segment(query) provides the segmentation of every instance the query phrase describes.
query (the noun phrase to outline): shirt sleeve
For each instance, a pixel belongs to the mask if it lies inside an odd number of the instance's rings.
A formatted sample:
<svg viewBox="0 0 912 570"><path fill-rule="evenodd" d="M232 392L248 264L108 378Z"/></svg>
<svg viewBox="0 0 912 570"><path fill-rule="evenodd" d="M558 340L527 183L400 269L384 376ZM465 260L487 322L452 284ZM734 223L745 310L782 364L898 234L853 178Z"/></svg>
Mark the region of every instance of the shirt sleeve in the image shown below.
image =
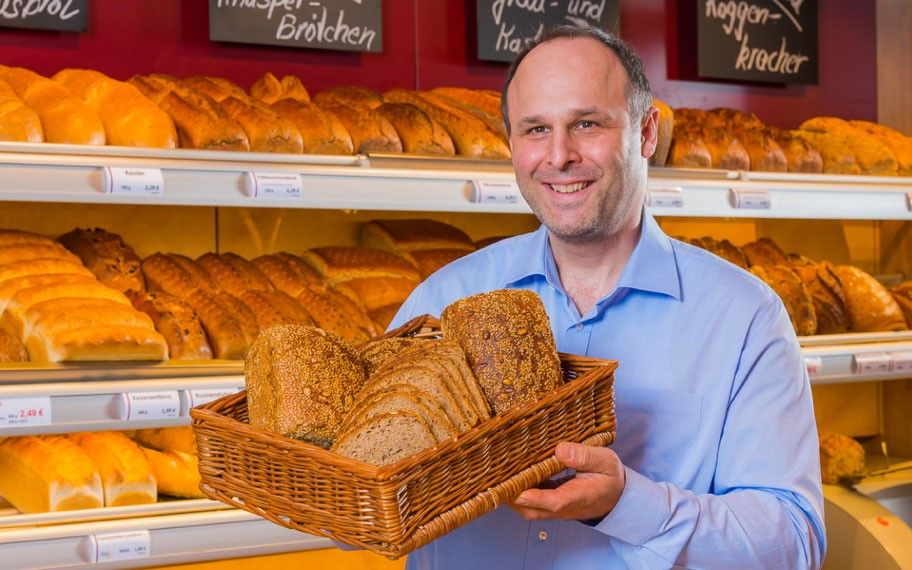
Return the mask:
<svg viewBox="0 0 912 570"><path fill-rule="evenodd" d="M628 468L626 487L615 509L593 528L617 539L614 545L624 559L643 568L691 567L714 568L820 568L825 552L825 534L822 520L823 506L817 437L809 380L797 340L782 304L776 298L755 317L743 350L729 400L729 407L719 445L711 494L697 494L666 482L655 482Z"/></svg>

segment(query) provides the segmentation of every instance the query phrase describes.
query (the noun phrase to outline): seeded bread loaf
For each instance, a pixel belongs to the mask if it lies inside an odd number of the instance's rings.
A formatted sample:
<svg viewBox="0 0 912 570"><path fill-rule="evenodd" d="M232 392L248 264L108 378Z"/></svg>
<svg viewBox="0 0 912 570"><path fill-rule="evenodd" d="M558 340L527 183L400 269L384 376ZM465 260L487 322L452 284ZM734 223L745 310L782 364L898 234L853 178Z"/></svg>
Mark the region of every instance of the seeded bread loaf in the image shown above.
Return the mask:
<svg viewBox="0 0 912 570"><path fill-rule="evenodd" d="M93 272L100 282L122 292L131 291L145 291L145 284L141 269L141 260L132 247L127 244L120 235L99 228L91 229L78 228L60 236L57 240L81 259L83 264Z"/></svg>
<svg viewBox="0 0 912 570"><path fill-rule="evenodd" d="M365 383L365 372L353 348L340 337L319 328L295 325L281 325L265 330L253 345L245 362L245 373L250 424L285 436L304 440L318 445L327 446L335 439L343 418L348 413L356 394Z"/></svg>
<svg viewBox="0 0 912 570"><path fill-rule="evenodd" d="M537 399L560 386L563 382L559 359L549 319L539 298L531 291L503 289L466 297L447 306L440 317L444 338L457 342L466 354L469 366L477 379L486 398L496 413L503 413L514 407Z"/></svg>
<svg viewBox="0 0 912 570"><path fill-rule="evenodd" d="M358 348L358 354L361 359L369 377L375 373L386 361L394 357L404 350L422 341L411 337L390 337L392 338L377 339L366 343Z"/></svg>

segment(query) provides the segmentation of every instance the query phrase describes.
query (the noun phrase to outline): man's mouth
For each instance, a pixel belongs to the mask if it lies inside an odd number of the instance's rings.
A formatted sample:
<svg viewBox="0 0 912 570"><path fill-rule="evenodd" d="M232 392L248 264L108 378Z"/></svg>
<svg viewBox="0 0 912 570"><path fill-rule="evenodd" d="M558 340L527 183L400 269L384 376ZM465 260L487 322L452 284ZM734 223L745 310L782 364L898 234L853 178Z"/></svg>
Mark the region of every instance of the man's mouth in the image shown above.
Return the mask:
<svg viewBox="0 0 912 570"><path fill-rule="evenodd" d="M568 194L577 192L588 186L589 182L585 181L583 182L578 182L566 184L551 183L547 185L553 190L559 193Z"/></svg>

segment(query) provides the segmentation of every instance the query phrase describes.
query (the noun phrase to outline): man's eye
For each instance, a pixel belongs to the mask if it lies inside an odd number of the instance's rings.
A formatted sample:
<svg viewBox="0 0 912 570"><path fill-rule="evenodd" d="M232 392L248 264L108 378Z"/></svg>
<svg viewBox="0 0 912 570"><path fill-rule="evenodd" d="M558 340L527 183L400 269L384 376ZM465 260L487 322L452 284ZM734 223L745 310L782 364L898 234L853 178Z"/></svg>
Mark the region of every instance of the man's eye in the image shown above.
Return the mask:
<svg viewBox="0 0 912 570"><path fill-rule="evenodd" d="M535 127L530 127L527 131L527 133L532 134L542 134L546 132L547 132L547 128L543 126L533 126Z"/></svg>
<svg viewBox="0 0 912 570"><path fill-rule="evenodd" d="M583 121L579 121L578 126L583 129L588 129L593 128L597 126L597 123L593 121L585 120L581 120Z"/></svg>

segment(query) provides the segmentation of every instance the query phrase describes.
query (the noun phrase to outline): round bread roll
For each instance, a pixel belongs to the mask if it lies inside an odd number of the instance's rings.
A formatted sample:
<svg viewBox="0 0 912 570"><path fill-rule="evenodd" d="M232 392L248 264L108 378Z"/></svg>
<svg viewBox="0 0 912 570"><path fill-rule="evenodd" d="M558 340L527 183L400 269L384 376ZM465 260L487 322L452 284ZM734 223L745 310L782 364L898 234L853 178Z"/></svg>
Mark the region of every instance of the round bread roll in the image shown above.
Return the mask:
<svg viewBox="0 0 912 570"><path fill-rule="evenodd" d="M345 341L334 334L315 327L299 325L279 325L264 330L251 347L245 362L249 424L253 426L325 447L330 446L357 393L366 381L365 371L354 349Z"/></svg>

